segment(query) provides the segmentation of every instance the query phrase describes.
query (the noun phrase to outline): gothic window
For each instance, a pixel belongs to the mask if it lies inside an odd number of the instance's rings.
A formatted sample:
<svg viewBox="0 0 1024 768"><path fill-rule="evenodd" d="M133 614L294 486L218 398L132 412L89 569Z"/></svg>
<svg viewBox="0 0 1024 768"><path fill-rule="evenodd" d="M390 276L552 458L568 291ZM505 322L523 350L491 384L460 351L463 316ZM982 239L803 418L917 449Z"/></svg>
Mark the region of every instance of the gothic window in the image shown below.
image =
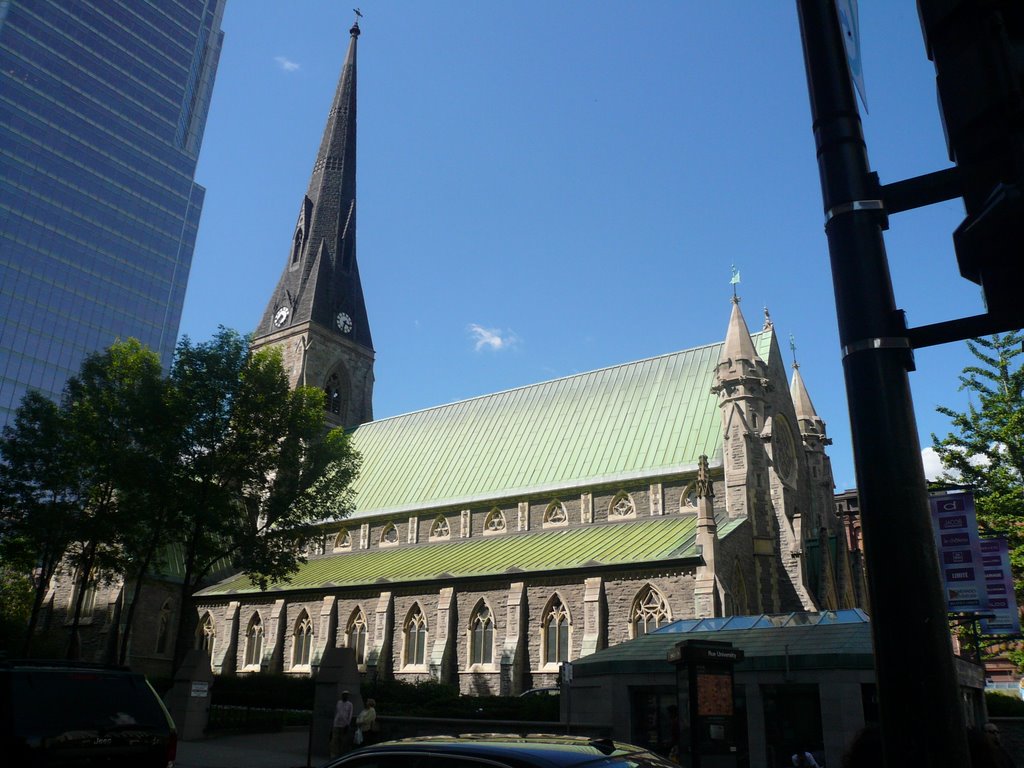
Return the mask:
<svg viewBox="0 0 1024 768"><path fill-rule="evenodd" d="M680 505L681 511L692 511L697 509L697 497L695 484L692 483L683 490L680 501Z"/></svg>
<svg viewBox="0 0 1024 768"><path fill-rule="evenodd" d="M380 535L379 542L380 546L391 546L399 544L399 535L398 530L394 523L389 522L384 527Z"/></svg>
<svg viewBox="0 0 1024 768"><path fill-rule="evenodd" d="M249 667L258 666L262 660L264 641L265 636L261 618L258 612L251 617L246 633L246 640L244 660L244 666Z"/></svg>
<svg viewBox="0 0 1024 768"><path fill-rule="evenodd" d="M450 525L446 517L442 515L438 515L432 525L429 536L430 539L449 539L451 534L450 529Z"/></svg>
<svg viewBox="0 0 1024 768"><path fill-rule="evenodd" d="M551 601L545 614L542 627L542 656L545 665L553 665L570 660L569 647L570 618L567 610L557 595Z"/></svg>
<svg viewBox="0 0 1024 768"><path fill-rule="evenodd" d="M544 526L564 526L568 524L568 516L564 506L561 502L555 500L550 503L545 510L543 522Z"/></svg>
<svg viewBox="0 0 1024 768"><path fill-rule="evenodd" d="M751 613L751 608L749 603L745 580L739 559L734 562L732 585L733 603L733 611L735 615L745 615Z"/></svg>
<svg viewBox="0 0 1024 768"><path fill-rule="evenodd" d="M630 495L624 492L619 492L612 500L609 506L608 515L609 519L622 519L636 517L635 505Z"/></svg>
<svg viewBox="0 0 1024 768"><path fill-rule="evenodd" d="M298 264L301 253L303 238L303 233L301 228L298 228L295 233L293 244L292 259L292 265Z"/></svg>
<svg viewBox="0 0 1024 768"><path fill-rule="evenodd" d="M342 418L346 414L348 390L347 379L343 366L339 365L328 376L324 385L325 399L325 410Z"/></svg>
<svg viewBox="0 0 1024 768"><path fill-rule="evenodd" d="M90 580L83 588L84 592L81 602L81 610L80 614L81 618L88 618L92 617L95 610L96 594L96 585L94 581Z"/></svg>
<svg viewBox="0 0 1024 768"><path fill-rule="evenodd" d="M357 608L353 613L346 629L346 646L354 650L357 665L362 665L366 663L367 624L365 615L361 609Z"/></svg>
<svg viewBox="0 0 1024 768"><path fill-rule="evenodd" d="M506 522L503 512L499 509L495 508L489 512L484 522L484 534L496 534L506 532Z"/></svg>
<svg viewBox="0 0 1024 768"><path fill-rule="evenodd" d="M638 637L646 634L670 622L671 618L668 605L661 593L650 585L646 585L638 594L634 600L630 616L631 636Z"/></svg>
<svg viewBox="0 0 1024 768"><path fill-rule="evenodd" d="M777 473L782 481L790 484L795 480L796 470L796 455L794 437L788 421L782 414L778 414L773 422L772 431L772 460Z"/></svg>
<svg viewBox="0 0 1024 768"><path fill-rule="evenodd" d="M166 653L170 631L172 607L171 599L167 599L163 604L158 615L157 630L157 636L155 650L156 654L162 654Z"/></svg>
<svg viewBox="0 0 1024 768"><path fill-rule="evenodd" d="M307 611L303 610L296 623L293 635L292 667L308 667L310 663L313 640L313 630L312 623Z"/></svg>
<svg viewBox="0 0 1024 768"><path fill-rule="evenodd" d="M215 646L216 636L216 630L212 616L207 612L199 625L196 635L196 648L207 651L212 658Z"/></svg>
<svg viewBox="0 0 1024 768"><path fill-rule="evenodd" d="M345 550L351 549L352 545L351 533L343 527L338 533L335 538L333 547L334 551Z"/></svg>
<svg viewBox="0 0 1024 768"><path fill-rule="evenodd" d="M489 608L481 601L474 612L470 624L470 663L476 665L493 664L494 624Z"/></svg>
<svg viewBox="0 0 1024 768"><path fill-rule="evenodd" d="M404 630L405 645L404 652L404 666L423 666L426 662L427 628L426 619L420 607L416 604L410 613L405 623Z"/></svg>

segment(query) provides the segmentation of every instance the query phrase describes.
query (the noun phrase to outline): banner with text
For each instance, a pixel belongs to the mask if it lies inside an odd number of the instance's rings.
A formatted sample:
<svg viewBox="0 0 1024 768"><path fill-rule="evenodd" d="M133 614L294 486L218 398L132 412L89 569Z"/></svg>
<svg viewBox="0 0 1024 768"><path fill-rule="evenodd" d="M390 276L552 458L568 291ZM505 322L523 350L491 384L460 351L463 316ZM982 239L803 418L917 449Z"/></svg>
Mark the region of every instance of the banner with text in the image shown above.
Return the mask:
<svg viewBox="0 0 1024 768"><path fill-rule="evenodd" d="M1008 543L1004 537L980 539L980 544L983 570L988 598L988 612L996 614L993 618L981 620L981 632L986 635L1015 635L1020 633L1020 625L1011 570Z"/></svg>
<svg viewBox="0 0 1024 768"><path fill-rule="evenodd" d="M930 498L934 532L948 612L967 612L984 610L986 606L986 595L980 543L972 493L967 491L935 493Z"/></svg>

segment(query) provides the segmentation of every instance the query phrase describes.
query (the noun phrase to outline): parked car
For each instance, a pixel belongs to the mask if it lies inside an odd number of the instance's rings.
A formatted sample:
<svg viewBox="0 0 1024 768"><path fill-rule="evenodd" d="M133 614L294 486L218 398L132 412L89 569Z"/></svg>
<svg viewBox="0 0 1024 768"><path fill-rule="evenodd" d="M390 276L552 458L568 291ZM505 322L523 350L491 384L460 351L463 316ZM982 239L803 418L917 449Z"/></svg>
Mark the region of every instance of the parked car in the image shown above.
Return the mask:
<svg viewBox="0 0 1024 768"><path fill-rule="evenodd" d="M106 768L172 768L176 756L177 736L173 721L157 695L144 676L121 667L64 662L28 661L0 661L0 752L9 766L102 766Z"/></svg>
<svg viewBox="0 0 1024 768"><path fill-rule="evenodd" d="M519 698L538 696L555 696L560 695L561 689L558 687L538 687L536 688L531 688L519 694Z"/></svg>
<svg viewBox="0 0 1024 768"><path fill-rule="evenodd" d="M591 765L606 768L679 768L676 764L634 745L609 740L557 735L536 735L468 734L459 736L422 737L381 743L352 752L328 764L323 768L584 768Z"/></svg>

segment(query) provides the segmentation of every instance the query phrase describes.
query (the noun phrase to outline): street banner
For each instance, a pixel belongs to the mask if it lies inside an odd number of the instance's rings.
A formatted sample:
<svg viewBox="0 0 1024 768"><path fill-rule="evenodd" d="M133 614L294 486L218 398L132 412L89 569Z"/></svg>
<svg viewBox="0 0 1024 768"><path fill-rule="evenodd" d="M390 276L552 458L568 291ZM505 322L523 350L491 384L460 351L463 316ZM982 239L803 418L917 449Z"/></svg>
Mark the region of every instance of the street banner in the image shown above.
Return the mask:
<svg viewBox="0 0 1024 768"><path fill-rule="evenodd" d="M1008 542L1004 537L986 538L980 540L983 571L988 599L987 612L995 614L993 618L981 620L981 630L983 635L1015 635L1020 633L1020 625L1010 564Z"/></svg>
<svg viewBox="0 0 1024 768"><path fill-rule="evenodd" d="M934 532L947 608L950 613L980 611L986 609L986 595L979 536L972 492L967 491L937 493L930 496L930 502Z"/></svg>

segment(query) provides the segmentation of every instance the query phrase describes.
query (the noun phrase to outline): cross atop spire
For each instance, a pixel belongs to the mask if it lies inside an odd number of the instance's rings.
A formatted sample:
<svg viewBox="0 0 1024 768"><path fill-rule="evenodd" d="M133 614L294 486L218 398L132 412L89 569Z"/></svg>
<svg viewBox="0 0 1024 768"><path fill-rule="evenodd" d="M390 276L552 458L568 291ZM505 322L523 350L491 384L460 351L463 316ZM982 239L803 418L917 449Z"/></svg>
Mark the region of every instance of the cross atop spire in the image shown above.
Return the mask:
<svg viewBox="0 0 1024 768"><path fill-rule="evenodd" d="M359 8L353 8L356 18L353 23L353 25L350 29L350 34L354 37L358 37L360 33L359 20L364 16Z"/></svg>
<svg viewBox="0 0 1024 768"><path fill-rule="evenodd" d="M791 351L792 357L792 366L794 369L798 369L799 365L796 354L797 347L794 336L792 333L789 336L789 346Z"/></svg>

